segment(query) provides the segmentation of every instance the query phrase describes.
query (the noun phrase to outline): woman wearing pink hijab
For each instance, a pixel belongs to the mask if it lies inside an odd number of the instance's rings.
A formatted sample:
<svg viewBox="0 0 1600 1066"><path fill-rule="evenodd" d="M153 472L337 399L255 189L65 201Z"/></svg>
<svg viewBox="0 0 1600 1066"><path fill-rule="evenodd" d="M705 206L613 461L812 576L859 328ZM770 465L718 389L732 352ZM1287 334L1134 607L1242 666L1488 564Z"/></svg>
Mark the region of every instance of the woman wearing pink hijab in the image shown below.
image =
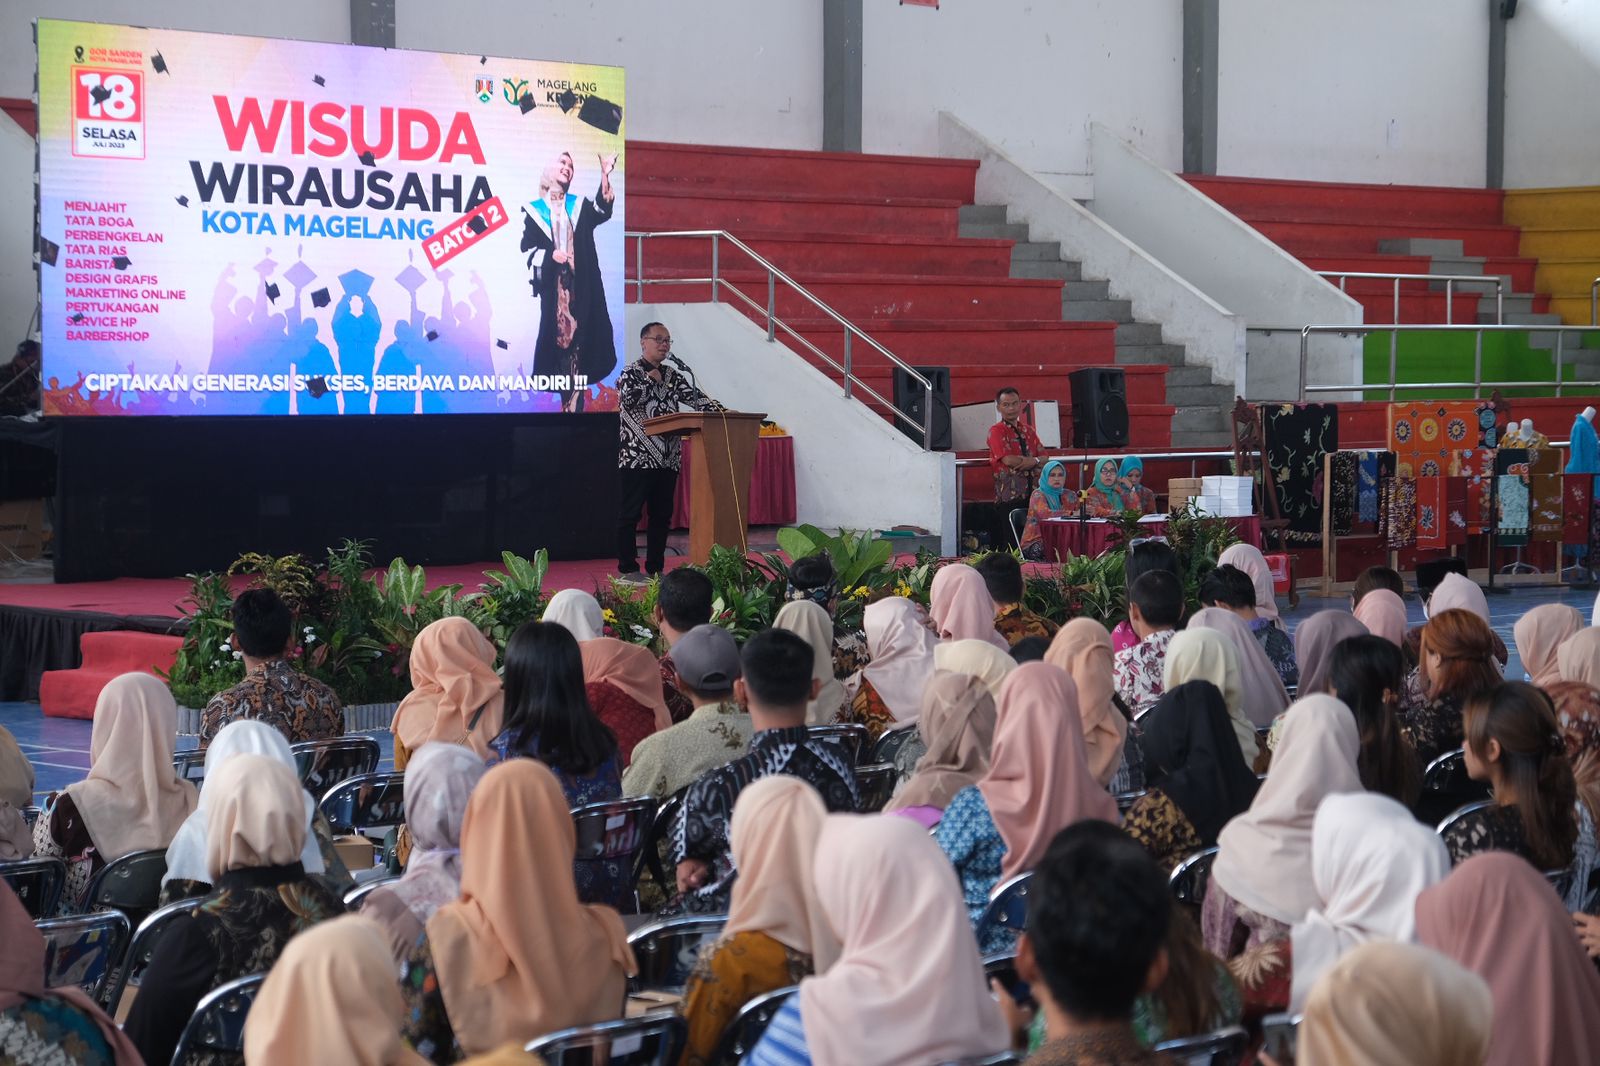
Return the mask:
<svg viewBox="0 0 1600 1066"><path fill-rule="evenodd" d="M1256 546L1241 542L1228 547L1218 557L1218 566L1231 565L1245 572L1251 579L1256 591L1256 606L1259 617L1268 618L1280 629L1285 629L1276 604L1274 581L1270 568L1262 552Z"/></svg>
<svg viewBox="0 0 1600 1066"><path fill-rule="evenodd" d="M1231 611L1223 608L1211 607L1196 612L1189 621L1189 629L1201 628L1217 630L1230 640L1239 656L1244 714L1257 729L1268 727L1291 703L1276 669L1244 621Z"/></svg>
<svg viewBox="0 0 1600 1066"><path fill-rule="evenodd" d="M1056 635L1046 652L1044 661L1068 671L1077 689L1079 713L1084 731L1087 757L1092 774L1102 787L1109 786L1122 764L1129 723L1114 702L1113 659L1110 635L1103 625L1090 618L1076 618L1069 621Z"/></svg>
<svg viewBox="0 0 1600 1066"><path fill-rule="evenodd" d="M941 640L977 639L986 641L1003 651L1009 652L1009 644L994 626L995 604L981 575L970 565L954 563L940 569L935 575L930 588L929 616Z"/></svg>
<svg viewBox="0 0 1600 1066"><path fill-rule="evenodd" d="M1353 612L1356 619L1364 624L1372 635L1381 637L1401 647L1404 643L1407 625L1406 605L1399 595L1388 589L1374 589L1367 592L1355 606Z"/></svg>
<svg viewBox="0 0 1600 1066"><path fill-rule="evenodd" d="M1003 683L989 768L976 784L958 792L945 811L934 836L957 869L970 917L975 924L987 905L991 890L1003 879L1032 869L1057 831L1088 818L1117 823L1116 803L1090 771L1074 682L1065 671L1044 661L1021 664ZM986 953L1007 947L1012 934L997 929L981 947Z"/></svg>
<svg viewBox="0 0 1600 1066"><path fill-rule="evenodd" d="M1534 607L1517 620L1513 629L1514 640L1522 666L1535 686L1546 690L1561 679L1557 653L1560 646L1584 627L1582 614L1571 605L1550 603Z"/></svg>

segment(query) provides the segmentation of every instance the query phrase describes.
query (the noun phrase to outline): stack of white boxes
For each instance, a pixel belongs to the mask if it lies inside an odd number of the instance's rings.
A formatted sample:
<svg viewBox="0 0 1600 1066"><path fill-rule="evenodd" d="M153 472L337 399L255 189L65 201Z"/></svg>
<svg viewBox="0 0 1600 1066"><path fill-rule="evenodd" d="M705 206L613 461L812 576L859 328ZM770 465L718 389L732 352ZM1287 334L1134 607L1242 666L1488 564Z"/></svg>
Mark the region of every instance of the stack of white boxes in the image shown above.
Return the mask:
<svg viewBox="0 0 1600 1066"><path fill-rule="evenodd" d="M1201 479L1201 492L1195 499L1196 508L1206 514L1224 517L1239 517L1252 515L1253 511L1252 480L1248 477L1222 476L1206 476Z"/></svg>

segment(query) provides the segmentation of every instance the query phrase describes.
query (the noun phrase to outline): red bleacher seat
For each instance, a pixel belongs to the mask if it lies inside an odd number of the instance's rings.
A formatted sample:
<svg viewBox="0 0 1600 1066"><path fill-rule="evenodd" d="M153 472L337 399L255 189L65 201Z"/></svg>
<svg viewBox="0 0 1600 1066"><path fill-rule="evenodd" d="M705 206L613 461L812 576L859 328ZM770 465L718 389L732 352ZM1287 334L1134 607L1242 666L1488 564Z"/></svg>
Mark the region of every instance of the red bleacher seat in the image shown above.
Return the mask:
<svg viewBox="0 0 1600 1066"><path fill-rule="evenodd" d="M98 696L108 682L123 673L167 671L172 668L182 644L182 637L132 631L85 632L80 642L83 664L75 670L44 671L40 683L40 704L45 716L92 719Z"/></svg>

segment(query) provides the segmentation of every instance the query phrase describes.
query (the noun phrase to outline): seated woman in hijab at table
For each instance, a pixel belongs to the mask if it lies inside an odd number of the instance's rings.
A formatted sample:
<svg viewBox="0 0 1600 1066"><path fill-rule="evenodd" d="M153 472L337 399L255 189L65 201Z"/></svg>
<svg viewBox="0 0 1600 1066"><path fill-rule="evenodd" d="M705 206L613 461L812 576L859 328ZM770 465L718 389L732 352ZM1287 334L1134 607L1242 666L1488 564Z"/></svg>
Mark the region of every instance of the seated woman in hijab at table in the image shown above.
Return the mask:
<svg viewBox="0 0 1600 1066"><path fill-rule="evenodd" d="M167 865L158 902L163 906L181 899L210 894L212 887L207 850L214 781L220 768L235 757L248 754L267 756L298 776L298 767L287 739L277 728L263 722L245 719L233 722L221 728L206 750L203 779L196 808L182 824L167 850ZM300 858L305 873L320 880L332 892L338 896L353 886L354 881L334 846L332 829L313 797L302 788L308 830Z"/></svg>
<svg viewBox="0 0 1600 1066"><path fill-rule="evenodd" d="M930 586L929 618L935 632L941 640L977 639L986 641L1003 651L1009 651L1010 645L995 627L995 605L984 579L972 566L958 562L946 564L937 571Z"/></svg>
<svg viewBox="0 0 1600 1066"><path fill-rule="evenodd" d="M0 861L11 861L29 857L33 852L32 831L25 818L25 809L31 805L35 774L32 766L9 731L0 726Z"/></svg>
<svg viewBox="0 0 1600 1066"><path fill-rule="evenodd" d="M701 953L684 993L682 1011L690 1027L684 1066L710 1064L723 1033L745 1003L768 992L796 984L809 975L825 972L838 956L841 945L821 908L815 886L814 855L828 812L819 795L805 780L777 774L752 783L737 799L731 826L732 854L740 875L733 888L728 919L720 937Z"/></svg>
<svg viewBox="0 0 1600 1066"><path fill-rule="evenodd" d="M143 1066L137 1051L111 1018L76 985L45 987L47 947L44 938L9 884L0 880L0 1054L6 1062L96 1066Z"/></svg>
<svg viewBox="0 0 1600 1066"><path fill-rule="evenodd" d="M408 659L413 690L400 702L390 728L395 740L395 770L403 771L411 751L430 741L465 744L486 760L490 753L489 743L502 729L503 697L500 679L494 668L497 655L494 645L467 618L452 616L435 620L417 634Z"/></svg>
<svg viewBox="0 0 1600 1066"><path fill-rule="evenodd" d="M1118 469L1118 486L1124 510L1133 510L1145 515L1157 513L1157 504L1156 493L1143 483L1144 467L1142 459L1137 456L1130 455L1123 458Z"/></svg>
<svg viewBox="0 0 1600 1066"><path fill-rule="evenodd" d="M920 707L922 689L934 668L934 649L938 640L925 622L921 610L913 601L902 597L887 597L866 606L863 617L870 662L845 685L851 693L851 704L844 721L865 725L873 741L894 725L915 721Z"/></svg>
<svg viewBox="0 0 1600 1066"><path fill-rule="evenodd" d="M268 971L294 935L325 919L345 913L341 899L305 872L300 861L306 838L306 814L299 779L279 762L268 756L245 754L226 760L209 786L206 858L213 890L190 915L176 919L156 945L124 1028L146 1062L169 1062L183 1030L200 999L212 989L239 977ZM203 1052L188 1057L193 1066L210 1060Z"/></svg>
<svg viewBox="0 0 1600 1066"><path fill-rule="evenodd" d="M1450 870L1450 858L1438 835L1415 819L1407 809L1391 798L1370 793L1348 793L1327 796L1315 814L1312 837L1312 872L1317 901L1302 920L1294 924L1287 942L1282 942L1284 968L1290 976L1287 1002L1278 994L1256 1002L1264 1008L1303 1012L1312 986L1344 954L1362 943L1378 940L1409 942L1415 938L1415 903L1420 892L1443 879ZM1256 982L1257 989L1278 981Z"/></svg>
<svg viewBox="0 0 1600 1066"><path fill-rule="evenodd" d="M744 1061L749 1066L793 1066L796 1062L824 1066L857 1066L867 1063L941 1063L999 1053L1010 1045L1005 1023L985 981L982 962L962 910L960 893L939 851L922 828L903 818L834 814L825 820L812 865L816 895L826 921L843 943L838 959L819 975L805 978Z"/></svg>
<svg viewBox="0 0 1600 1066"><path fill-rule="evenodd" d="M988 904L991 890L1001 881L1032 869L1056 831L1085 818L1117 822L1116 803L1091 772L1072 679L1066 672L1047 662L1021 664L1003 683L989 767L977 783L954 795L935 831L935 839L957 869L971 921L975 926ZM979 947L986 953L1008 948L1015 933L997 928Z"/></svg>
<svg viewBox="0 0 1600 1066"><path fill-rule="evenodd" d="M1039 481L1029 498L1026 521L1020 540L1020 549L1024 557L1038 562L1046 558L1040 522L1055 517L1076 516L1076 493L1066 491L1067 475L1066 465L1058 460L1049 460L1041 469Z"/></svg>
<svg viewBox="0 0 1600 1066"><path fill-rule="evenodd" d="M1246 812L1231 819L1218 835L1218 852L1202 910L1202 933L1208 950L1224 959L1260 952L1289 935L1290 928L1318 903L1312 867L1312 832L1316 810L1327 795L1362 790L1357 768L1359 744L1354 717L1348 708L1330 695L1314 694L1298 699L1288 712L1280 744L1266 779ZM1237 978L1249 959L1234 968Z"/></svg>
<svg viewBox="0 0 1600 1066"><path fill-rule="evenodd" d="M408 1008L403 1034L412 1047L434 1063L449 1063L562 1029L615 1018L620 1013L628 977L637 971L620 916L610 907L580 903L570 872L577 844L563 791L551 771L536 759L514 759L491 768L473 791L461 829L461 896L435 911L401 967L400 983Z"/></svg>
<svg viewBox="0 0 1600 1066"><path fill-rule="evenodd" d="M1417 942L1437 950L1482 978L1489 985L1493 1006L1488 1066L1562 1066L1600 1061L1600 976L1573 936L1571 920L1554 889L1537 870L1521 858L1501 851L1473 856L1419 896L1416 905Z"/></svg>
<svg viewBox="0 0 1600 1066"><path fill-rule="evenodd" d="M1379 1066L1482 1066L1489 1051L1493 1001L1489 987L1480 977L1438 952L1420 945L1378 940L1354 947L1321 977L1308 995L1295 1047L1295 1066L1347 1066L1352 1063L1370 1063Z"/></svg>
<svg viewBox="0 0 1600 1066"><path fill-rule="evenodd" d="M594 715L609 728L616 740L621 770L630 766L633 748L641 739L673 725L664 697L659 663L647 648L611 637L601 637L579 643L587 703Z"/></svg>
<svg viewBox="0 0 1600 1066"><path fill-rule="evenodd" d="M910 776L885 809L908 817L929 829L938 823L953 797L963 789L977 784L988 768L996 724L996 703L989 690L977 676L937 670L924 690L922 712L916 726L927 748Z"/></svg>
<svg viewBox="0 0 1600 1066"><path fill-rule="evenodd" d="M1120 514L1125 507L1118 478L1119 461L1116 457L1108 456L1095 461L1093 469L1094 473L1089 485L1082 493L1083 504L1090 518L1110 518Z"/></svg>
<svg viewBox="0 0 1600 1066"><path fill-rule="evenodd" d="M109 862L137 851L166 849L199 800L194 786L178 776L172 764L177 726L177 706L166 683L148 673L127 673L110 680L97 699L90 739L88 776L47 797L32 830L35 858L58 858L66 864L68 874L57 914L73 915L82 908L91 876Z"/></svg>
<svg viewBox="0 0 1600 1066"><path fill-rule="evenodd" d="M396 965L402 960L438 908L457 899L460 893L461 859L459 850L461 825L471 793L488 768L472 751L458 745L430 743L417 750L406 772L405 817L413 845L404 875L375 889L363 898L361 912L380 926Z"/></svg>
<svg viewBox="0 0 1600 1066"><path fill-rule="evenodd" d="M1243 759L1221 692L1209 681L1197 680L1184 683L1164 694L1141 720L1138 743L1143 753L1146 790L1125 813L1122 826L1169 874L1183 859L1204 848L1214 846L1225 823L1248 809L1260 784Z"/></svg>
<svg viewBox="0 0 1600 1066"><path fill-rule="evenodd" d="M394 975L383 931L370 917L349 915L328 920L294 937L269 973L243 1025L245 1066L275 1066L293 1063L340 1063L364 1066L424 1066L428 1061L404 1043L399 1032L406 1008Z"/></svg>

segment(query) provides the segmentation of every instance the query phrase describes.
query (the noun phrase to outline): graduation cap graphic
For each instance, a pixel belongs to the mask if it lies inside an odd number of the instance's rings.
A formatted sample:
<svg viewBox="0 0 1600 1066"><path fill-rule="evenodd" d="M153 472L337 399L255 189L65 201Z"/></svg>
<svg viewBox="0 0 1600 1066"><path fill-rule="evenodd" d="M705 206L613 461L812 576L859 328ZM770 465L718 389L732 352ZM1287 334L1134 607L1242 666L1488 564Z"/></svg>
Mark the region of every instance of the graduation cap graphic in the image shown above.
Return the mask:
<svg viewBox="0 0 1600 1066"><path fill-rule="evenodd" d="M525 92L518 101L518 105L522 113L526 114L532 110L536 106L534 98L530 92Z"/></svg>
<svg viewBox="0 0 1600 1066"><path fill-rule="evenodd" d="M264 290L270 302L275 304L280 292L279 286L275 283L269 283Z"/></svg>
<svg viewBox="0 0 1600 1066"><path fill-rule="evenodd" d="M312 293L311 297L314 307L319 308L327 306L331 301L329 290L325 287Z"/></svg>
<svg viewBox="0 0 1600 1066"><path fill-rule="evenodd" d="M604 132L615 135L619 132L622 116L622 110L620 106L595 96L591 96L584 101L579 113L580 120Z"/></svg>
<svg viewBox="0 0 1600 1066"><path fill-rule="evenodd" d="M164 74L169 73L167 64L162 54L158 51L152 55L151 59L152 67L157 73Z"/></svg>
<svg viewBox="0 0 1600 1066"><path fill-rule="evenodd" d="M372 276L358 269L354 269L340 274L339 279L345 293L350 295L367 296L374 281Z"/></svg>
<svg viewBox="0 0 1600 1066"><path fill-rule="evenodd" d="M113 258L112 262L114 267L119 271L124 271L128 269L131 264L131 259L125 255L120 255Z"/></svg>
<svg viewBox="0 0 1600 1066"><path fill-rule="evenodd" d="M468 222L468 226L475 234L482 234L487 230L488 224L482 216L475 216Z"/></svg>
<svg viewBox="0 0 1600 1066"><path fill-rule="evenodd" d="M314 83L319 86L325 86L326 84L325 78L322 75L318 74L313 77Z"/></svg>
<svg viewBox="0 0 1600 1066"><path fill-rule="evenodd" d="M175 199L178 204L185 207L189 206L189 198L185 195L178 195Z"/></svg>
<svg viewBox="0 0 1600 1066"><path fill-rule="evenodd" d="M371 167L375 165L375 156L370 150L360 154L358 158L363 165Z"/></svg>

